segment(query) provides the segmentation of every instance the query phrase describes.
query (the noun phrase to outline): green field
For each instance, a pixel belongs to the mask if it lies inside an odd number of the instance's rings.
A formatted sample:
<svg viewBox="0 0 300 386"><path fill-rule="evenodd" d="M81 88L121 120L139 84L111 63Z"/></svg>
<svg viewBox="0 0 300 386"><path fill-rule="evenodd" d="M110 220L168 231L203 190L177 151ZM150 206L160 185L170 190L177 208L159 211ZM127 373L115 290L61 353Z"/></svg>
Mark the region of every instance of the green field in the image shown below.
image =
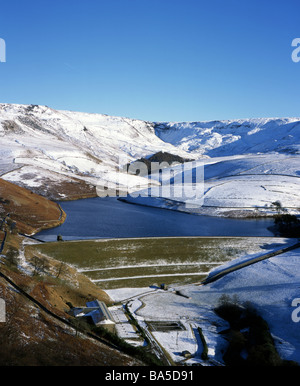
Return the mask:
<svg viewBox="0 0 300 386"><path fill-rule="evenodd" d="M206 277L209 271L225 262L246 254L262 252L266 251L267 246L280 239L271 238L249 238L245 237L235 238L210 238L193 237L189 238L153 238L131 239L109 239L74 241L54 242L27 246L26 249L32 254L42 254L74 266L79 270L104 289L136 287L165 284L185 284L199 282Z"/></svg>

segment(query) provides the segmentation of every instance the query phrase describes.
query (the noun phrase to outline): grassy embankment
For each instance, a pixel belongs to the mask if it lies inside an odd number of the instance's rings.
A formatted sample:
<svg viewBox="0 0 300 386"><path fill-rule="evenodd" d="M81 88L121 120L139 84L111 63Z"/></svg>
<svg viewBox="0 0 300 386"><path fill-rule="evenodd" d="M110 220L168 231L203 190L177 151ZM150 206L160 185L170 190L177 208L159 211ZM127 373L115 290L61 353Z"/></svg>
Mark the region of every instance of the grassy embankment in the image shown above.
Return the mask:
<svg viewBox="0 0 300 386"><path fill-rule="evenodd" d="M37 256L30 256L34 259L22 263L28 266L26 268L30 273L27 275L20 272L17 267L20 263L19 258L24 248L24 241L27 240L18 233L32 234L37 232L42 229L56 226L64 222L66 215L63 211L56 203L38 195L26 189L6 181L0 179L0 211L2 220L5 219L2 225L3 230L0 234L1 242L4 237L4 231L6 231L6 239L3 251L3 254L6 258L1 269L7 273L15 280L16 284L27 287L38 298L43 301L47 301L52 306L56 307L59 312L64 312L67 301L77 304L84 304L84 300L90 300L97 297L109 304L110 300L108 296L83 275L79 275L72 267L62 266L61 263L51 259L37 259ZM11 227L14 222L15 226Z"/></svg>
<svg viewBox="0 0 300 386"><path fill-rule="evenodd" d="M134 239L111 239L56 242L27 246L26 251L27 255L47 256L74 266L103 289L134 287L142 287L151 285L170 284L186 284L198 282L204 279L209 271L227 261L246 254L262 251L264 245L274 242L273 238L249 238L245 237L235 238L203 238L192 237L190 238L156 238Z"/></svg>
<svg viewBox="0 0 300 386"><path fill-rule="evenodd" d="M68 326L59 322L38 306L36 302L52 313L63 319L68 319L68 304L83 305L88 301L97 298L109 304L110 300L105 292L95 285L85 276L80 274L72 268L52 259L39 259L35 255L29 261L23 253L26 237L21 236L18 232L32 234L45 227L55 226L64 221L65 215L56 204L27 190L0 179L0 202L1 222L3 230L0 234L1 241L6 237L0 261L1 276L0 281L0 298L5 301L5 314L6 322L0 324L0 365L103 365L124 366L141 364L141 362L119 351L99 342L87 338ZM20 290L13 290L10 282Z"/></svg>

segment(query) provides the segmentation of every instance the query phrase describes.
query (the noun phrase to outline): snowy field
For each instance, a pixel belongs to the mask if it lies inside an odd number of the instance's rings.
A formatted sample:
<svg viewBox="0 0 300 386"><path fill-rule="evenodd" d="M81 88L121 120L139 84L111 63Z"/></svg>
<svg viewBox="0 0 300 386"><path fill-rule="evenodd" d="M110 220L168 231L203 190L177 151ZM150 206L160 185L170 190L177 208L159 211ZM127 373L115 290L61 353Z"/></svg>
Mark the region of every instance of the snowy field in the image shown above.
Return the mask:
<svg viewBox="0 0 300 386"><path fill-rule="evenodd" d="M299 214L300 168L300 155L268 154L266 155L255 155L238 157L220 157L216 159L202 160L202 165L194 167L195 163L191 162L184 166L176 166L170 170L164 169L162 182L165 189L154 187L140 191L140 196L136 197L137 193L125 199L129 202L151 205L157 207L170 208L195 213L209 215L230 215L236 217L266 215L274 215L273 202L279 201L283 207L293 214ZM183 184L183 188L178 187L184 179L195 183L189 187ZM204 174L204 179L196 184L196 175ZM175 192L182 192L182 197ZM151 195L151 201L146 197Z"/></svg>
<svg viewBox="0 0 300 386"><path fill-rule="evenodd" d="M151 179L155 184L151 201L147 200L147 205L208 215L236 217L270 215L275 214L273 202L278 201L291 213L299 214L300 170L300 118L268 118L203 122L148 122L127 118L67 111L58 111L46 106L33 106L6 104L1 103L0 108L0 170L2 178L46 195L52 190L58 199L67 198L65 186L79 180L92 187L110 184L131 192L136 191L148 195L148 180L143 177L116 172L118 168L143 157L148 157L158 152L166 152L202 162L185 164L185 177L193 178L198 170L203 177L199 187L200 196L187 193L188 197L170 192L160 192L157 188L157 181ZM147 329L146 321L169 320L180 322L183 328L171 332L156 331L152 334L168 352L174 361L185 361L181 351L188 350L195 356L186 363L200 361L197 328L201 327L207 341L211 360L221 361L220 353L225 341L218 332L226 327L226 323L215 315L213 310L222 294L236 295L241 302L251 301L268 323L282 357L300 362L299 323L292 320L292 300L300 297L299 270L300 250L294 250L233 272L206 286L184 285L167 290L143 288L106 290L114 300L123 300L134 296L130 306L140 323ZM181 166L176 166L165 175L162 182L174 188L182 176ZM144 197L127 197L130 202L145 204ZM132 331L126 326L123 334L130 336ZM119 280L114 269L111 278ZM95 281L106 277L93 277ZM179 290L187 296L177 295ZM142 276L142 272L131 276ZM91 266L81 266L83 270Z"/></svg>
<svg viewBox="0 0 300 386"><path fill-rule="evenodd" d="M186 177L198 168L204 168L204 183L198 187L202 195L188 199L182 195L176 196L164 192L158 194L159 199L153 198L151 205L179 210L192 211L201 214L236 217L272 214L271 202L278 201L292 213L298 213L300 170L300 118L268 118L225 121L200 122L156 123L121 117L66 111L58 111L46 106L30 106L1 103L0 108L0 151L1 177L44 194L54 185L57 192L57 199L65 198L64 183L77 179L92 186L118 188L132 192L144 190L149 182L145 177L116 172L116 168L123 167L129 162L161 152L166 152L200 162L203 166L187 165ZM144 204L143 197L129 197L128 200ZM180 168L175 168L175 173L180 174ZM171 176L168 183L174 183Z"/></svg>
<svg viewBox="0 0 300 386"><path fill-rule="evenodd" d="M116 168L119 168L121 161L125 164L141 157L160 151L167 151L186 156L185 152L178 149L174 146L164 142L156 136L152 125L147 122L126 118L109 116L102 114L91 114L66 111L57 111L45 106L33 106L9 104L0 104L0 164L6 165L1 170L3 178L29 188L46 187L51 188L51 181L63 183L67 179L78 178L93 185L119 182L122 186L122 180L126 177L126 185L133 186L137 183L142 186L144 182L144 178L133 176L125 176L121 173L116 174Z"/></svg>
<svg viewBox="0 0 300 386"><path fill-rule="evenodd" d="M240 303L251 302L268 324L280 356L284 359L293 360L300 363L300 344L299 333L300 323L292 320L292 313L298 310L291 305L294 299L300 298L300 249L296 250L265 260L231 273L210 284L204 286L190 285L171 288L167 291L157 290L149 293L147 288L133 289L107 290L108 294L116 301L131 297L135 299L140 299L144 307L136 307L134 301L131 308L139 322L145 326L145 321L164 321L169 320L181 322L185 327L183 331L157 332L153 334L157 340L171 356L174 361L181 361L185 359L179 354L186 349L196 356L187 362L201 362L196 330L197 326L201 328L208 345L208 355L211 361L215 360L222 363L221 351L226 345L224 338L218 333L227 328L228 324L213 312L213 308L217 306L220 297L225 294L237 297ZM175 290L180 290L186 297L176 295Z"/></svg>

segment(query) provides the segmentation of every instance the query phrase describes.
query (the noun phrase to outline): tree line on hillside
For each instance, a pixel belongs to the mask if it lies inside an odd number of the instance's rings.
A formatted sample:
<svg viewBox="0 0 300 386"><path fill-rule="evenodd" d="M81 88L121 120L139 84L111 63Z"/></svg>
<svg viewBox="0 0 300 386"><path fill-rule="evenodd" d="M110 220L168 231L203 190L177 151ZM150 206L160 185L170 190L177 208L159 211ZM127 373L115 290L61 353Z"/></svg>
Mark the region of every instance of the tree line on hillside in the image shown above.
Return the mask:
<svg viewBox="0 0 300 386"><path fill-rule="evenodd" d="M288 237L300 237L300 221L296 215L292 215L288 213L286 208L285 208L281 205L280 201L276 201L272 203L272 204L276 211L276 213L274 216L274 223L275 229L281 236Z"/></svg>
<svg viewBox="0 0 300 386"><path fill-rule="evenodd" d="M244 366L249 367L258 366L262 367L271 366L281 367L286 366L290 367L299 366L297 362L289 360L282 360L276 349L275 344L267 323L258 313L252 305L248 302L241 304L236 296L230 297L225 294L220 297L219 302L215 310L216 314L228 322L230 327L224 333L228 341L228 345L223 357L226 366Z"/></svg>
<svg viewBox="0 0 300 386"><path fill-rule="evenodd" d="M165 152L160 151L147 158L143 157L133 162L126 165L126 171L130 173L135 175L139 175L144 172L139 169L139 163L143 163L147 169L148 175L152 173L156 172L162 168L170 166L170 167L178 164L182 164L188 162L194 161L194 159L190 159L184 158L180 156Z"/></svg>

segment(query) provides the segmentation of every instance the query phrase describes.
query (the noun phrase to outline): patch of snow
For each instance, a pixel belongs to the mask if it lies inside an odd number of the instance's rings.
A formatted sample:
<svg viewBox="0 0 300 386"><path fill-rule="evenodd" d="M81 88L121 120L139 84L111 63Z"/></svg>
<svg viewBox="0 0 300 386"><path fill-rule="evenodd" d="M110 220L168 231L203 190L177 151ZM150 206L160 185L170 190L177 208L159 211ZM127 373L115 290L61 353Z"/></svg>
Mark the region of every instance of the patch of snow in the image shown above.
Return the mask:
<svg viewBox="0 0 300 386"><path fill-rule="evenodd" d="M177 296L174 292L167 291L151 293L141 297L145 307L137 309L136 314L144 320L170 320L185 321L191 325L201 327L210 349L209 353L215 360L220 360L220 348L224 347L226 341L217 333L226 327L226 322L216 316L213 310L217 306L221 295L236 296L241 303L250 302L268 323L271 332L275 339L276 346L282 358L300 363L299 324L292 321L292 300L300 297L300 271L299 267L300 255L299 249L265 260L231 273L210 284L204 286L194 285L181 286L179 291L188 297ZM185 340L186 346L180 344L180 337L184 340L183 334L172 332L159 333L155 332L155 336L165 349L178 360L177 352L183 349L196 350L193 341Z"/></svg>

